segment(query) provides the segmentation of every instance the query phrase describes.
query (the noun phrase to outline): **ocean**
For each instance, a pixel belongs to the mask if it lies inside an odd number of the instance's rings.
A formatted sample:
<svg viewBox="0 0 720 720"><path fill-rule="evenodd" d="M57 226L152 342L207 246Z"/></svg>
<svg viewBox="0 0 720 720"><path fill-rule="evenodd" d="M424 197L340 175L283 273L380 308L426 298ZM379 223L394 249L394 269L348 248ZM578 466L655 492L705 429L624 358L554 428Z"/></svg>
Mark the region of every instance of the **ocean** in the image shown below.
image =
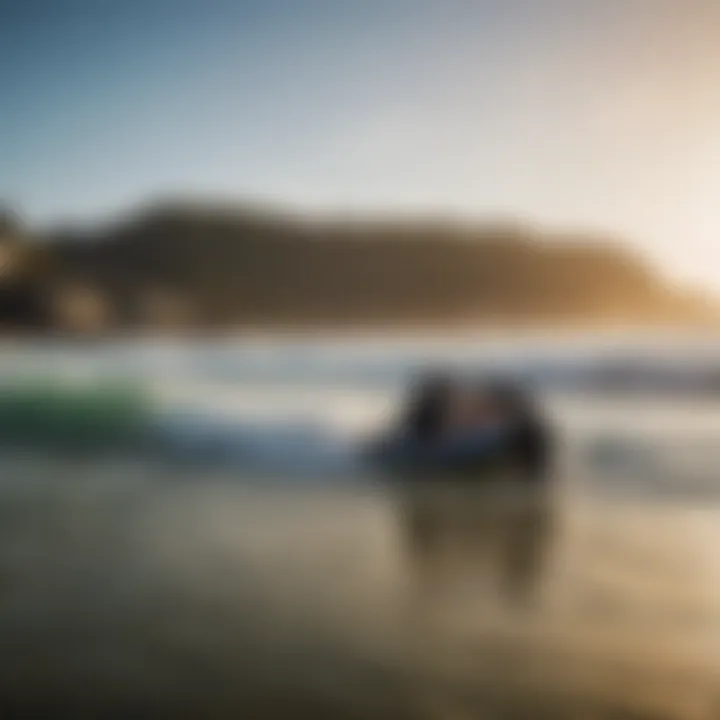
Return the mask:
<svg viewBox="0 0 720 720"><path fill-rule="evenodd" d="M428 364L448 362L469 371L519 368L538 361L565 363L622 346L618 338L363 338L258 336L208 341L117 341L85 346L22 342L6 343L0 358L2 377L122 378L143 382L156 403L158 426L174 446L170 456L72 455L15 449L0 452L0 706L3 718L426 718L436 720L503 718L639 718L710 720L720 717L720 474L720 399L614 398L549 392L540 399L558 434L559 459L548 493L491 493L456 487L408 490L370 472L355 457L357 442L391 418L410 375ZM589 450L602 437L627 450L596 459ZM649 340L675 354L680 342L665 337ZM715 351L708 343L687 356Z"/></svg>

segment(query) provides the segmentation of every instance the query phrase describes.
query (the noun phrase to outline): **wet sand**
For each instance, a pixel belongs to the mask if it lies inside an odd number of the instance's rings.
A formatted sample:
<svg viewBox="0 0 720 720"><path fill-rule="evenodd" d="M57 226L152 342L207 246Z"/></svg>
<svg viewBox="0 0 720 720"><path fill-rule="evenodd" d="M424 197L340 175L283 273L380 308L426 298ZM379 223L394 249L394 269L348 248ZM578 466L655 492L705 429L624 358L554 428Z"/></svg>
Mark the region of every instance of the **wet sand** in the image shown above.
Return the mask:
<svg viewBox="0 0 720 720"><path fill-rule="evenodd" d="M568 490L578 479L559 478L553 497L480 501L461 492L438 498L393 492L379 485L285 489L244 484L241 477L221 472L181 471L138 463L4 457L0 469L0 706L2 718L413 718L638 718L709 720L719 717L720 577L712 562L719 515L711 508L602 502Z"/></svg>

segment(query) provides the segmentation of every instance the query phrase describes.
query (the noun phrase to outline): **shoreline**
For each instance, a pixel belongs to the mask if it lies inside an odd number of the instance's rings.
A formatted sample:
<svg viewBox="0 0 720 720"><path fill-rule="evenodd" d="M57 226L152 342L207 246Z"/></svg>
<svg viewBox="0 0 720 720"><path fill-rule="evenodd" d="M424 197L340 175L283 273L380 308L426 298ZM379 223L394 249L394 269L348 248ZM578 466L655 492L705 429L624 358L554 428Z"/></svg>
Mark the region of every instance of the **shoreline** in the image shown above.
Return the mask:
<svg viewBox="0 0 720 720"><path fill-rule="evenodd" d="M220 342L226 341L279 342L306 341L310 339L357 342L377 341L408 342L463 342L546 339L556 341L581 339L602 340L655 338L662 336L708 340L720 339L720 323L618 322L596 323L579 322L531 323L518 322L497 324L479 323L404 323L400 324L356 323L268 323L248 324L218 328L193 328L168 330L143 328L111 329L101 332L73 333L14 330L0 331L0 345L17 344L58 344L91 345L117 341Z"/></svg>

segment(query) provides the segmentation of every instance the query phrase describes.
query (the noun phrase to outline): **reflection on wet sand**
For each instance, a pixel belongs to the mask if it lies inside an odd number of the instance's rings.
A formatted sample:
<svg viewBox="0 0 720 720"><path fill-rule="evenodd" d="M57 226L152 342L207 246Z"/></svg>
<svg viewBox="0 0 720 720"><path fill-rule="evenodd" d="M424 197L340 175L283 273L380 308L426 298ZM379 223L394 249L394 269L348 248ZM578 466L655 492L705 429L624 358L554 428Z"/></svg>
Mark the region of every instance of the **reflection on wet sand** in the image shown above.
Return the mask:
<svg viewBox="0 0 720 720"><path fill-rule="evenodd" d="M553 532L553 507L547 490L508 488L501 483L478 486L449 482L445 483L427 483L404 488L400 497L400 518L407 556L417 596L422 602L439 600L446 591L474 586L487 590L487 580L500 601L525 606L532 604L539 590Z"/></svg>
<svg viewBox="0 0 720 720"><path fill-rule="evenodd" d="M477 495L466 488L390 494L373 487L278 490L242 485L236 476L197 475L192 483L171 482L155 468L38 461L29 457L16 465L0 464L0 718L71 720L206 718L408 720L511 718L515 720L717 720L716 638L718 623L716 586L704 599L698 550L716 536L717 516L586 506L552 498ZM406 570L415 582L410 590L419 614L408 613Z"/></svg>

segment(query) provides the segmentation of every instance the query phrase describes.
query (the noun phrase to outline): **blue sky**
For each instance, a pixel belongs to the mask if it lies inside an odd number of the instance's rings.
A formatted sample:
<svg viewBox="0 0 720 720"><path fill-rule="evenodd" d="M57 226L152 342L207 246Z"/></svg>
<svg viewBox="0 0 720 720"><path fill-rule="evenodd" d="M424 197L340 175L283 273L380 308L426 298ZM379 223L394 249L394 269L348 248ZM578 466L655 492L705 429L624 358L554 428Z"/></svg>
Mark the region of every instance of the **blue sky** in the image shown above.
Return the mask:
<svg viewBox="0 0 720 720"><path fill-rule="evenodd" d="M6 0L0 5L0 197L16 205L34 223L101 217L155 197L172 195L273 200L311 210L417 211L477 217L512 216L556 227L608 230L640 246L668 269L684 277L720 285L720 4L712 0L234 0Z"/></svg>

